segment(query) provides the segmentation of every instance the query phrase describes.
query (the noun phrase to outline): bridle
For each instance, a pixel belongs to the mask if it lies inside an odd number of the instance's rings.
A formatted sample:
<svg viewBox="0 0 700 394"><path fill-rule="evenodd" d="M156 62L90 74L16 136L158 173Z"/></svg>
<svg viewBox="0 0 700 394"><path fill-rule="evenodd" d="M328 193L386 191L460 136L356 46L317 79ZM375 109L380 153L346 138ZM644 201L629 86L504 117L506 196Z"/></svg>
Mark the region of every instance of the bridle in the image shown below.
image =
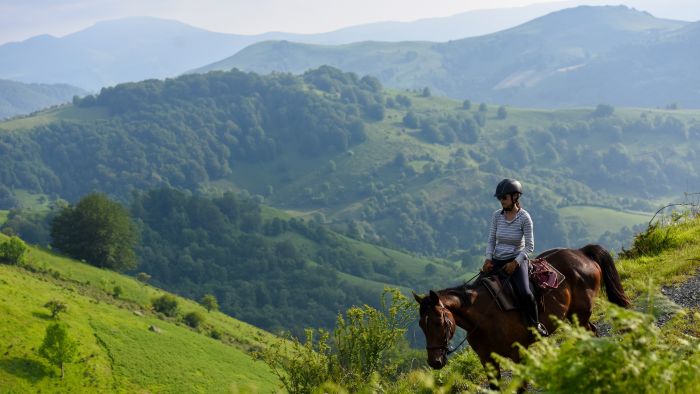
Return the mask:
<svg viewBox="0 0 700 394"><path fill-rule="evenodd" d="M455 322L448 318L447 313L448 309L440 301L439 305L442 309L440 315L440 326L443 332L444 340L443 344L432 346L426 346L426 350L443 350L446 356L450 355L460 348L467 338L466 336L459 345L454 348L450 349L449 342L453 335L456 329ZM429 315L426 313L425 320L426 337L429 336L428 330L430 326L428 325Z"/></svg>
<svg viewBox="0 0 700 394"><path fill-rule="evenodd" d="M426 346L426 350L443 350L445 353L445 357L449 355L461 348L461 347L467 339L468 333L456 347L450 349L449 343L456 330L455 323L447 317L447 312L448 310L440 300L439 305L442 309L440 319L440 325L443 331L444 337L444 344L433 346ZM466 289L472 284L474 279L482 273L479 272L468 280L464 285ZM428 330L429 326L428 323L429 315L426 313L425 320L426 339L429 335Z"/></svg>

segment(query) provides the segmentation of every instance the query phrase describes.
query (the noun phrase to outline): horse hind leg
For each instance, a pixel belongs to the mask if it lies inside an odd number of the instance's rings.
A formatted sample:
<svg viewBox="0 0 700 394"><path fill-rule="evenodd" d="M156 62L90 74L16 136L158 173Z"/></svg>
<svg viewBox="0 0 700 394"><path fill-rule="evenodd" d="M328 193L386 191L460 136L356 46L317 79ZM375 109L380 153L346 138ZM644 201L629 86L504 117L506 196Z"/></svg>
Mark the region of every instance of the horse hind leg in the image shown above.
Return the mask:
<svg viewBox="0 0 700 394"><path fill-rule="evenodd" d="M598 329L596 325L589 321L588 324L587 328L593 333L596 337L599 336L598 331Z"/></svg>

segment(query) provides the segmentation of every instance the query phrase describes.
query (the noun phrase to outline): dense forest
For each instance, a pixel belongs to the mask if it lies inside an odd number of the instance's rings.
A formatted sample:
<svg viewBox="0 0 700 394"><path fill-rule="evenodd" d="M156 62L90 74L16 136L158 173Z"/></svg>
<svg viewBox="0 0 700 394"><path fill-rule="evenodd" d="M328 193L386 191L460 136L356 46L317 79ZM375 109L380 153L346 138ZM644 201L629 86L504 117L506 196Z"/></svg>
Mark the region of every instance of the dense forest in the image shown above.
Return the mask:
<svg viewBox="0 0 700 394"><path fill-rule="evenodd" d="M75 100L75 105L83 107L99 106L108 108L111 116L95 122L57 122L38 127L30 132L3 133L0 137L0 150L3 160L0 181L5 187L26 189L33 192L59 195L73 200L95 188L122 197L128 196L131 190L142 190L162 185L194 189L202 182L230 175L232 161L269 161L288 148L313 156L331 150L342 151L365 140L363 117L381 119L383 115L381 85L371 77L358 78L329 68L322 68L298 77L282 74L265 77L237 72L191 75L164 81L152 80L106 88L98 95ZM330 94L325 96L306 89L305 82Z"/></svg>

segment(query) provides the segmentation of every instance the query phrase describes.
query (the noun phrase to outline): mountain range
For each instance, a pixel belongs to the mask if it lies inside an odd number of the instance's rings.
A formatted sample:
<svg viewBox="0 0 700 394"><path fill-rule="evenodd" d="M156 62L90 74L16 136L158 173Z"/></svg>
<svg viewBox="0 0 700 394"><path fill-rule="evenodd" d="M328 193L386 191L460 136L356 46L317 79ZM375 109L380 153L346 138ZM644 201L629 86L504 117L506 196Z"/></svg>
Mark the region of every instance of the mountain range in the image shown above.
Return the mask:
<svg viewBox="0 0 700 394"><path fill-rule="evenodd" d="M264 73L275 71L296 73L325 64L363 75L373 75L385 84L395 88L418 89L429 87L433 92L458 98L531 107L556 107L589 106L604 103L625 106L662 106L672 103L690 107L700 107L699 83L694 72L700 64L697 48L698 24L656 18L649 14L622 6L589 7L583 6L552 13L513 28L487 35L442 43L420 42L385 43L364 42L338 46L309 45L283 41L259 43L248 47L231 57L195 71L200 72L236 68Z"/></svg>
<svg viewBox="0 0 700 394"><path fill-rule="evenodd" d="M301 34L278 32L250 35L217 33L190 26L180 22L149 17L128 18L99 22L91 27L59 38L43 34L23 41L0 45L0 77L28 83L68 83L90 90L95 90L118 83L154 78L173 77L185 72L230 56L249 45L270 40L278 40L331 45L371 40L388 42L413 40L444 41L490 33L513 26L562 7L563 2L507 9L471 11L448 17L423 19L412 22L381 22L354 26L320 34Z"/></svg>

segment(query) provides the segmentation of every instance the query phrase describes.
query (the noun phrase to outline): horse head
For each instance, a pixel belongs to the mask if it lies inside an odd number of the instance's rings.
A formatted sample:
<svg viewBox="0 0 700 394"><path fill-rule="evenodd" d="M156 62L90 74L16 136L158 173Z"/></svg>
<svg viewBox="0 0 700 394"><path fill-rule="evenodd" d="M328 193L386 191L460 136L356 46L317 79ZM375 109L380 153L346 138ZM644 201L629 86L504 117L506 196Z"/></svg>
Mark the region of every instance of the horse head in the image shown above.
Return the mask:
<svg viewBox="0 0 700 394"><path fill-rule="evenodd" d="M427 361L430 366L435 369L440 369L446 365L449 352L449 343L455 333L456 327L456 322L455 317L451 309L452 306L459 307L465 305L454 305L454 301L452 297L443 299L439 294L431 290L428 296L421 297L413 292L415 300L420 304L420 317L419 324L426 338ZM473 302L474 297L470 294L469 301Z"/></svg>

